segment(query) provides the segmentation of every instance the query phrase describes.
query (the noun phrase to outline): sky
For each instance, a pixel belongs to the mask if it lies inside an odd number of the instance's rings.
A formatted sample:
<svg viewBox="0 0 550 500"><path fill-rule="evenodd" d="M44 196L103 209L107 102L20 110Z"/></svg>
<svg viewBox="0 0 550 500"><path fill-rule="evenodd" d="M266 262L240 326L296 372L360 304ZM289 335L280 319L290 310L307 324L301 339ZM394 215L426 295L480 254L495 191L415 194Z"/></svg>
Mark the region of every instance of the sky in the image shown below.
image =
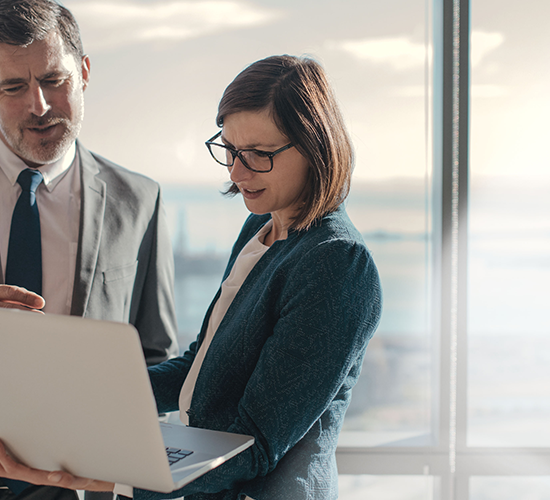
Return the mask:
<svg viewBox="0 0 550 500"><path fill-rule="evenodd" d="M215 120L217 104L226 86L248 64L266 56L283 53L311 55L323 64L335 89L358 155L354 178L363 181L387 180L397 177L422 177L431 170L428 134L431 121L430 81L432 12L431 3L420 0L367 1L363 0L120 0L116 1L64 0L79 21L85 48L92 61L92 80L86 92L86 118L81 137L86 146L116 162L166 183L219 183L227 174L211 160L203 143L217 131ZM544 121L550 110L550 100L545 94L550 78L547 66L530 64L541 57L550 40L541 10L550 14L550 3L539 0L527 0L535 9L505 9L505 4L513 1L479 0L473 2L472 31L472 130L479 134L472 141L472 168L484 175L517 175L517 157L529 159L521 174L548 175L548 155L542 146L549 127Z"/></svg>

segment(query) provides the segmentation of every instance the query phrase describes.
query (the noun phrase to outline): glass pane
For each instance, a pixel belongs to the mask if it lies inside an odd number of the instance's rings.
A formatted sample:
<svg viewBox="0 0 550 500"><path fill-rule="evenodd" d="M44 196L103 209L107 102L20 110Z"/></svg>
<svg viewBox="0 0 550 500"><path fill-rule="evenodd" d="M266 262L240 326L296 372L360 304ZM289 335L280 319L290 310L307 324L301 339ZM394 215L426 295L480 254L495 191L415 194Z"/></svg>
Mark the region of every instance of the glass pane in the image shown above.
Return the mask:
<svg viewBox="0 0 550 500"><path fill-rule="evenodd" d="M433 476L397 476L393 475L383 476L359 475L339 475L339 500L363 500L367 499L384 500L436 500L438 497L434 489L437 482Z"/></svg>
<svg viewBox="0 0 550 500"><path fill-rule="evenodd" d="M249 214L241 198L225 198L220 195L221 185L217 188L212 186L183 185L163 184L164 199L170 226L172 226L175 267L175 286L177 307L178 333L180 349L184 350L196 337L200 330L205 313L220 285L220 281L228 259L231 248L244 220Z"/></svg>
<svg viewBox="0 0 550 500"><path fill-rule="evenodd" d="M489 476L487 477L474 477L470 478L469 489L469 500L547 500L550 489L550 476L528 477Z"/></svg>
<svg viewBox="0 0 550 500"><path fill-rule="evenodd" d="M431 341L430 312L431 247L429 231L426 227L430 213L425 206L429 190L420 178L408 182L390 181L372 182L353 189L348 204L348 212L363 235L372 252L380 272L384 294L384 311L379 329L369 345L361 377L355 389L340 441L342 446L409 445L423 446L431 444L432 369L433 365Z"/></svg>
<svg viewBox="0 0 550 500"><path fill-rule="evenodd" d="M81 140L89 148L129 168L161 181L172 231L176 264L176 295L181 349L195 338L207 308L218 287L228 253L247 214L240 197L230 201L218 194L227 178L227 170L213 161L204 144L218 129L215 122L217 105L225 87L246 64L275 53L310 54L324 65L335 88L356 149L356 165L348 212L371 248L381 272L385 307L382 323L368 351L363 373L354 393L343 436L352 445L379 444L431 435L433 376L431 313L431 167L429 67L430 61L430 0L387 0L383 2L316 0L268 0L201 2L163 2L148 0L103 3L87 0L65 0L80 21L85 49L92 59L93 78L86 92L86 117Z"/></svg>
<svg viewBox="0 0 550 500"><path fill-rule="evenodd" d="M550 37L545 20L550 14L550 3L526 0L519 9L513 0L475 0L472 4L472 81L469 291L468 444L472 446L550 446L550 430L547 424L550 417L550 318L547 311L550 300L550 155L548 147L550 100L550 67L547 63Z"/></svg>
<svg viewBox="0 0 550 500"><path fill-rule="evenodd" d="M379 19L376 28L369 28L358 34L356 40L346 42L349 77L353 71L361 81L361 93L350 100L346 93L341 95L354 136L357 152L357 164L355 178L347 207L351 218L362 233L372 252L380 272L384 296L384 308L380 326L368 349L362 375L355 389L340 441L341 446L408 445L432 445L431 430L435 379L433 371L435 366L432 349L431 282L433 276L431 224L432 217L431 194L430 90L425 75L430 66L430 22L427 15L430 4L420 0L405 2L364 2L367 18ZM396 11L406 11L406 16L393 16Z"/></svg>

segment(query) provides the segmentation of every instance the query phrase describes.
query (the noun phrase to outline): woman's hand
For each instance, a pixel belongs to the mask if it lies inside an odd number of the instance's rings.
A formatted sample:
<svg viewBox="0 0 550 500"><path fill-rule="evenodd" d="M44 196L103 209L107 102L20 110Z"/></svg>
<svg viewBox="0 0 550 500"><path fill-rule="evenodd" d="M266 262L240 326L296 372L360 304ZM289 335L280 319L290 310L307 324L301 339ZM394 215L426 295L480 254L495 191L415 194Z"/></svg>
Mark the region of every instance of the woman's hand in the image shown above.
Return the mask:
<svg viewBox="0 0 550 500"><path fill-rule="evenodd" d="M2 285L0 287L0 308L6 308L28 310L33 310L39 312L45 305L45 300L39 295L24 288L11 285Z"/></svg>
<svg viewBox="0 0 550 500"><path fill-rule="evenodd" d="M2 441L0 441L0 477L24 481L37 485L53 486L76 490L101 491L113 491L114 483L84 478L77 477L63 471L53 471L53 472L30 468L22 464L15 461L8 453Z"/></svg>

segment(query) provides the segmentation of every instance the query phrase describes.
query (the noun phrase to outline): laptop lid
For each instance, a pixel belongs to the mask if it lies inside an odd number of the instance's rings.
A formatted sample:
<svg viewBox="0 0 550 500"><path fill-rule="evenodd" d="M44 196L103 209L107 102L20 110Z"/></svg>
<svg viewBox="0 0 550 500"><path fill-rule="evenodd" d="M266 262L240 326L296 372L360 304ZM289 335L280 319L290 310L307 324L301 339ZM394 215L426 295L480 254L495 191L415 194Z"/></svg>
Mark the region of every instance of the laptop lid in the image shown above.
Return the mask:
<svg viewBox="0 0 550 500"><path fill-rule="evenodd" d="M66 470L75 475L119 483L156 491L168 492L180 487L222 463L254 443L251 437L164 424L165 438L162 433L138 333L132 325L73 317L12 310L0 310L0 437L14 456L31 467L49 470ZM174 445L192 452L190 456L173 466L175 479L170 469L165 447Z"/></svg>

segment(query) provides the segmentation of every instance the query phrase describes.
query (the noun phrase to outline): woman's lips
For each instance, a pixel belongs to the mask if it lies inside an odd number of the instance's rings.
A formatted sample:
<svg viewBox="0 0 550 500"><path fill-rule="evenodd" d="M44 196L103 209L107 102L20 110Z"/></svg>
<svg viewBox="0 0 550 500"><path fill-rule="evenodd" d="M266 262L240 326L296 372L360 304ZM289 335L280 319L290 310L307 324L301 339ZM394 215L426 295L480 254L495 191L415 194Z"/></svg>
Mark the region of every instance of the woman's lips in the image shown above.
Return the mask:
<svg viewBox="0 0 550 500"><path fill-rule="evenodd" d="M265 189L257 189L257 190L240 187L240 190L244 198L251 200L257 199L257 198L261 196Z"/></svg>

